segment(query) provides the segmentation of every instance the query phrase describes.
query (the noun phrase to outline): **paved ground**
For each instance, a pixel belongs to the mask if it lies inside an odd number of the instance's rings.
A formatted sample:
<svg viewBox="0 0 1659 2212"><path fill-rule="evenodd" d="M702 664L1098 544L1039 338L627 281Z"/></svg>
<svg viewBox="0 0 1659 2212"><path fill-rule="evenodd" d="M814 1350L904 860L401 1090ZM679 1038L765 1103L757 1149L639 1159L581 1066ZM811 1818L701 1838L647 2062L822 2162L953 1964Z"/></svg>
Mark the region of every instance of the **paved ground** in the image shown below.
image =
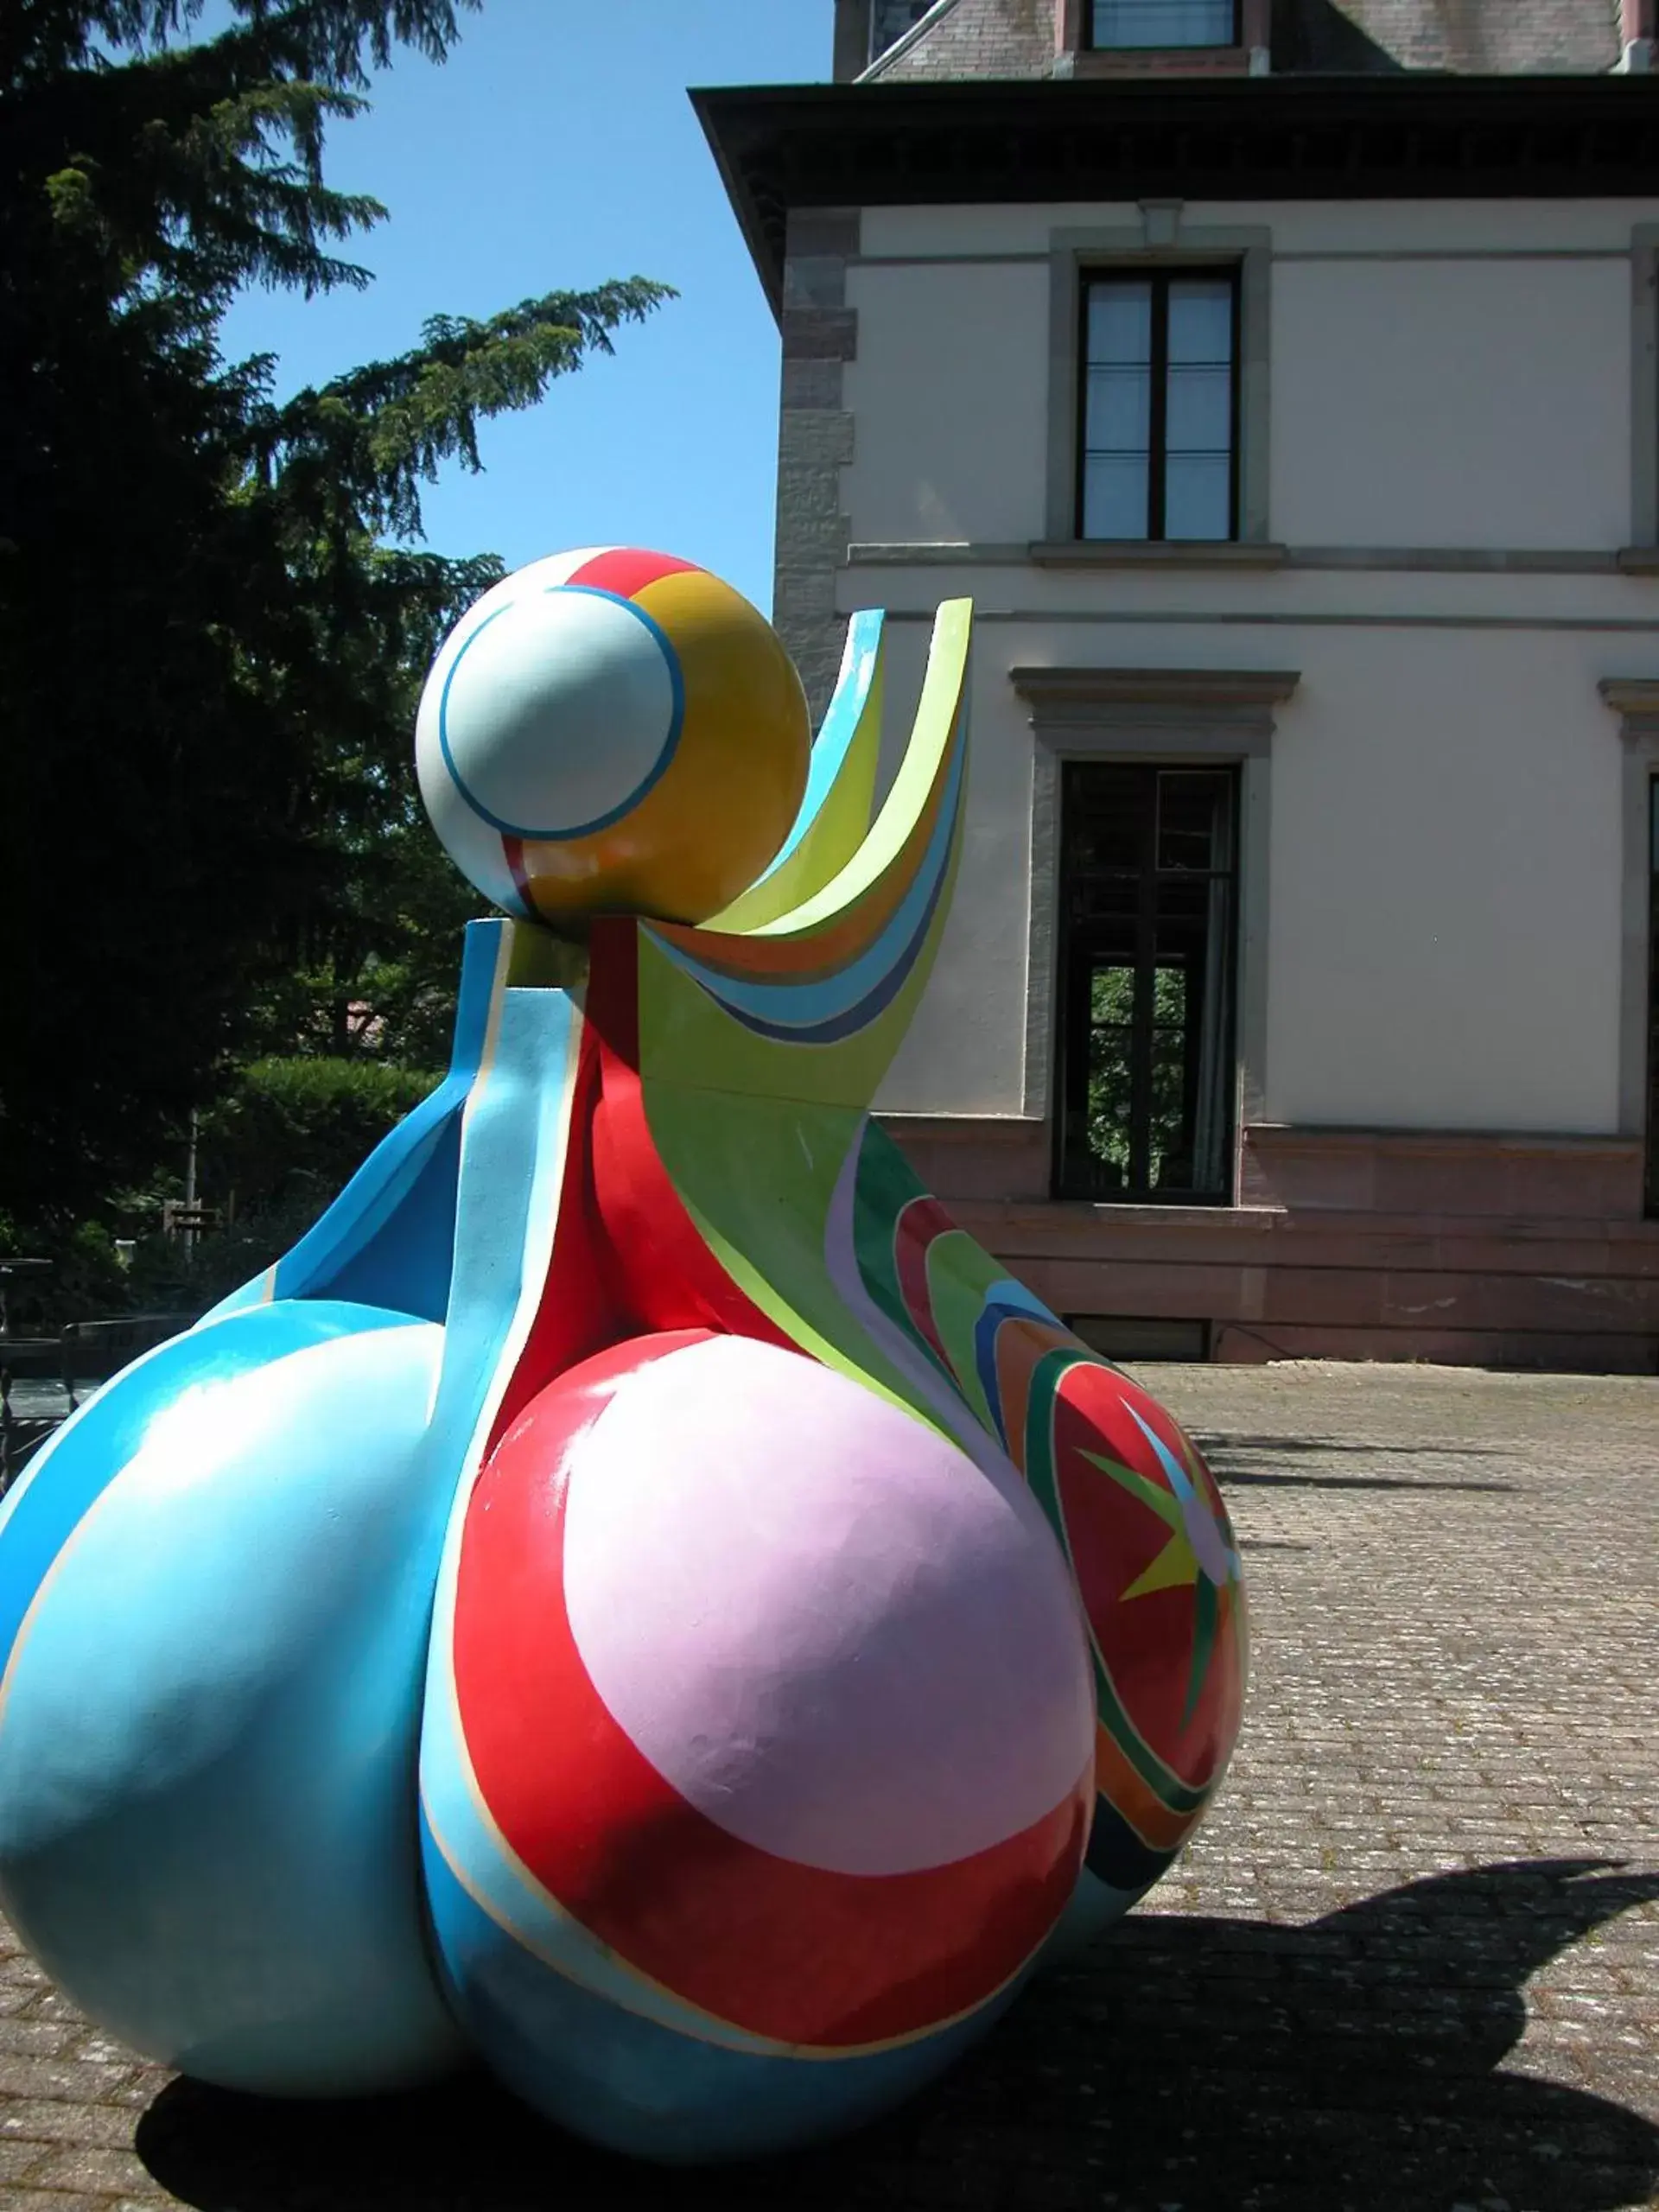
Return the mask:
<svg viewBox="0 0 1659 2212"><path fill-rule="evenodd" d="M546 2132L483 2084L372 2107L275 2108L169 2080L92 2034L21 1955L0 1959L0 2205L37 2212L180 2202L219 2212L490 2212L702 2205L797 2212L874 2204L1031 2212L1294 2208L1304 2212L1599 2212L1649 2203L1659 2178L1659 1383L1303 1364L1270 1370L1154 1369L1145 1378L1205 1440L1229 1491L1251 1574L1257 1659L1242 1751L1212 1820L1147 1908L1076 1970L1034 1990L975 2061L892 2122L825 2155L699 2180L626 2167Z"/></svg>

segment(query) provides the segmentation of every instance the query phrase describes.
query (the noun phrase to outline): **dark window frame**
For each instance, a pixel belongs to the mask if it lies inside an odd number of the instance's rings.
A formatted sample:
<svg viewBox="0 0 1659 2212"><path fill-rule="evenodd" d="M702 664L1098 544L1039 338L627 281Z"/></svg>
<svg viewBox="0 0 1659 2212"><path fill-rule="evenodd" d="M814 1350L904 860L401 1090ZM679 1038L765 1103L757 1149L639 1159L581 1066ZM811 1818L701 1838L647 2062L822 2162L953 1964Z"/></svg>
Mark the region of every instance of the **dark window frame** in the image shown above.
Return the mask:
<svg viewBox="0 0 1659 2212"><path fill-rule="evenodd" d="M1239 543L1242 525L1243 363L1243 270L1237 260L1211 264L1194 262L1083 267L1079 268L1074 436L1074 528L1079 543ZM1173 283L1228 283L1231 298L1230 404L1229 528L1224 539L1171 539L1166 536L1166 506L1169 291ZM1123 541L1090 537L1086 526L1090 296L1093 288L1150 284L1152 296L1148 449L1147 527L1144 537Z"/></svg>
<svg viewBox="0 0 1659 2212"><path fill-rule="evenodd" d="M1115 41L1103 45L1096 36L1097 0L1086 0L1084 34L1084 51L1109 53L1226 52L1242 46L1243 35L1243 0L1232 0L1231 34L1229 39L1173 48L1159 44L1130 46Z"/></svg>
<svg viewBox="0 0 1659 2212"><path fill-rule="evenodd" d="M866 67L871 67L914 29L927 9L928 0L924 0L924 4L918 7L903 29L887 35L879 5L871 5L866 38ZM1092 0L1090 9L1092 21Z"/></svg>
<svg viewBox="0 0 1659 2212"><path fill-rule="evenodd" d="M1052 1119L1052 1187L1056 1198L1110 1204L1228 1206L1236 1203L1239 1123L1238 1072L1244 779L1243 760L1166 759L1132 760L1061 762L1054 1109ZM1225 878L1221 975L1205 980L1224 992L1216 1048L1224 1117L1217 1144L1222 1170L1215 1185L1159 1185L1133 1170L1150 1154L1153 1111L1151 1052L1156 1008L1157 890L1161 880L1212 881ZM1074 1132L1086 1128L1092 1007L1085 976L1091 976L1096 949L1089 939L1107 933L1104 921L1079 920L1074 912L1074 840L1083 810L1077 798L1085 777L1139 778L1144 794L1137 831L1135 981L1130 1047L1129 1169L1119 1185L1110 1185ZM1226 777L1230 787L1230 859L1225 869L1168 868L1158 861L1160 777L1189 774ZM1184 1066L1184 1127L1196 1134L1196 1098L1205 1077L1198 1055L1187 1055Z"/></svg>

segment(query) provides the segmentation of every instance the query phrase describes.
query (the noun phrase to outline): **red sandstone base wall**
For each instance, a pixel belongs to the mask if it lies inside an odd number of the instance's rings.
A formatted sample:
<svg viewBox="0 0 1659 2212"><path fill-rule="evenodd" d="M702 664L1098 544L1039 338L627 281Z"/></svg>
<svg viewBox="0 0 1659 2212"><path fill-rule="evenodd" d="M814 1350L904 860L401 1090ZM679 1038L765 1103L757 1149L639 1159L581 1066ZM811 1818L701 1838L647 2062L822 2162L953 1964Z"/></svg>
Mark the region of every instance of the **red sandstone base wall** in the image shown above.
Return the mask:
<svg viewBox="0 0 1659 2212"><path fill-rule="evenodd" d="M1204 1320L1215 1358L1247 1362L1298 1357L1392 1359L1600 1372L1659 1372L1659 1222L1641 1219L1642 1150L1632 1139L1249 1127L1241 1143L1240 1205L1226 1207L1096 1205L1048 1198L1048 1132L1037 1122L893 1116L886 1125L958 1220L1061 1313Z"/></svg>

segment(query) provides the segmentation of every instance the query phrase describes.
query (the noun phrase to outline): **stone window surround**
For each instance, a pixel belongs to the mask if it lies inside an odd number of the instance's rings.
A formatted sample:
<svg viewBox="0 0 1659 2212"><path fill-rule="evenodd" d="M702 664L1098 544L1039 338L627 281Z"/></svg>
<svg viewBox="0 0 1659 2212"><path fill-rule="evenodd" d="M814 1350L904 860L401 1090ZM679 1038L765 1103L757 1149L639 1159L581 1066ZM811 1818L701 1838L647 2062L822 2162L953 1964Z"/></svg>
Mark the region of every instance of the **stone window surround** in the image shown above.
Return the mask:
<svg viewBox="0 0 1659 2212"><path fill-rule="evenodd" d="M1659 224L1638 224L1631 230L1631 488L1630 548L1648 552L1651 563L1659 567ZM1625 563L1631 569L1645 566L1638 557Z"/></svg>
<svg viewBox="0 0 1659 2212"><path fill-rule="evenodd" d="M1290 697L1300 679L1299 672L1220 670L1018 666L1008 678L1029 709L1033 737L1028 964L1023 1114L1029 1120L1046 1121L1051 1113L1058 941L1061 763L1067 760L1147 761L1166 766L1191 760L1241 766L1235 1132L1265 1118L1271 752L1274 709Z"/></svg>
<svg viewBox="0 0 1659 2212"><path fill-rule="evenodd" d="M1058 228L1050 232L1050 321L1046 535L1049 546L1104 544L1079 537L1076 487L1081 301L1084 278L1090 271L1230 264L1239 268L1239 537L1235 544L1265 544L1268 537L1268 358L1272 233L1266 226L1182 226L1182 201L1142 201L1141 219L1081 229ZM1208 543L1194 551L1215 553Z"/></svg>
<svg viewBox="0 0 1659 2212"><path fill-rule="evenodd" d="M1618 1130L1622 1136L1642 1138L1646 1123L1650 875L1652 868L1649 785L1659 774L1659 678L1605 679L1599 687L1603 701L1620 719L1619 734L1623 747L1620 998Z"/></svg>

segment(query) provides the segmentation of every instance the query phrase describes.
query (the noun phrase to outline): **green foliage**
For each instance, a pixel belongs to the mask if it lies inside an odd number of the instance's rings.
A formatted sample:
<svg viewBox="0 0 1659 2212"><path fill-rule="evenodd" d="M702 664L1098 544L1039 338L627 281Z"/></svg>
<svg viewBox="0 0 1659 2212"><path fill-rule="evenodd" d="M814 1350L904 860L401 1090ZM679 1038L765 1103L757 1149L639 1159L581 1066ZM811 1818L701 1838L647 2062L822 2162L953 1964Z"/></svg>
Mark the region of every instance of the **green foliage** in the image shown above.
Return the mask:
<svg viewBox="0 0 1659 2212"><path fill-rule="evenodd" d="M1129 1176L1136 972L1128 965L1096 967L1090 979L1088 1112L1089 1147L1104 1188L1121 1189ZM1182 1150L1185 1086L1186 975L1178 968L1156 968L1146 1020L1150 1032L1149 1183L1157 1189L1172 1163L1190 1175L1192 1160Z"/></svg>
<svg viewBox="0 0 1659 2212"><path fill-rule="evenodd" d="M133 1284L109 1228L98 1221L79 1224L61 1236L49 1256L54 1262L51 1275L39 1284L35 1295L41 1311L49 1313L54 1331L67 1321L102 1318L128 1310L133 1304Z"/></svg>
<svg viewBox="0 0 1659 2212"><path fill-rule="evenodd" d="M636 277L581 293L556 293L529 301L486 321L437 315L424 324L420 347L391 360L365 365L318 391L306 390L283 406L258 408L251 418L253 462L260 486L276 487L290 518L311 517L326 529L345 506L360 527L410 536L420 531L419 484L435 480L442 461L458 458L473 472L481 466L477 439L480 421L536 404L553 378L578 367L589 352L613 353L612 332L625 322L639 322L670 294L665 287Z"/></svg>
<svg viewBox="0 0 1659 2212"><path fill-rule="evenodd" d="M429 1067L447 1059L462 931L482 901L447 859L427 823L412 776L410 735L423 674L443 635L465 607L503 573L493 556L460 563L363 543L339 589L322 596L308 667L321 696L305 710L331 737L314 752L310 778L290 794L289 824L308 866L271 927L270 969L245 1008L247 1046L260 1052L315 1052L341 1058L369 1054Z"/></svg>
<svg viewBox="0 0 1659 2212"><path fill-rule="evenodd" d="M358 111L370 73L404 47L442 60L469 0L237 0L230 29L188 44L200 0L30 0L0 11L0 662L5 778L0 795L0 1205L39 1240L123 1185L143 1185L250 1054L307 1052L432 1064L444 1053L461 922L478 906L423 829L409 760L413 702L442 632L499 568L379 544L380 532L418 533L421 489L448 461L477 467L480 423L537 399L669 295L640 277L543 297L482 320L435 316L414 350L276 403L270 360L226 362L218 343L225 308L245 283L283 284L308 296L368 280L338 249L382 217L378 203L323 183L325 133Z"/></svg>
<svg viewBox="0 0 1659 2212"><path fill-rule="evenodd" d="M12 1285L7 1302L13 1334L35 1337L56 1335L67 1322L108 1318L135 1310L189 1310L185 1255L180 1246L158 1236L118 1244L115 1230L104 1221L89 1220L27 1239L27 1256L48 1262L48 1271Z"/></svg>
<svg viewBox="0 0 1659 2212"><path fill-rule="evenodd" d="M201 1122L198 1173L204 1198L247 1214L299 1202L317 1211L340 1189L380 1139L435 1087L437 1074L373 1060L272 1057L240 1069L233 1088Z"/></svg>

